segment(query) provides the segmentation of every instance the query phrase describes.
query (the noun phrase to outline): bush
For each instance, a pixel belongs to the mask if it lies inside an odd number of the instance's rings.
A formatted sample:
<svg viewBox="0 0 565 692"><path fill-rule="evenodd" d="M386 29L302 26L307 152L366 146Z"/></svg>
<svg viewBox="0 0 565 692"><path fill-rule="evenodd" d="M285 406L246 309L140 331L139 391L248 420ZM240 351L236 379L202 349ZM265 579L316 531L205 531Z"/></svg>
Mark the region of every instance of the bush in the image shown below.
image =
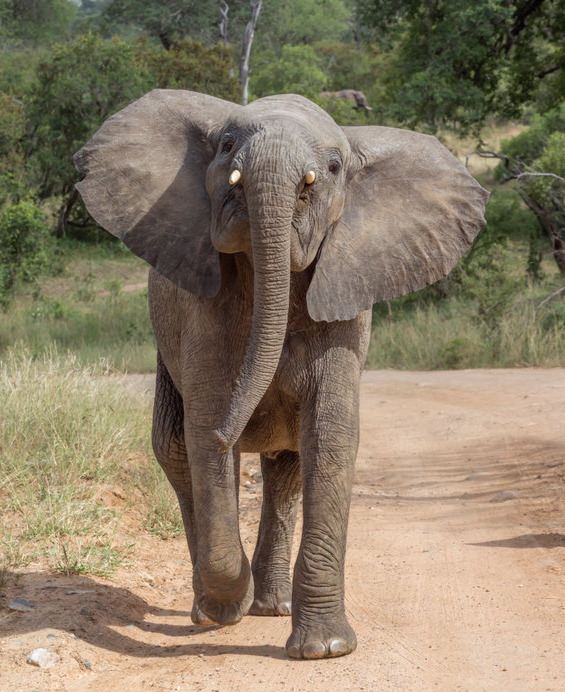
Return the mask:
<svg viewBox="0 0 565 692"><path fill-rule="evenodd" d="M17 280L32 281L41 273L46 270L52 257L51 249L52 245L48 227L44 213L29 200L25 200L7 207L0 216L0 306L6 308L13 294L14 287Z"/></svg>
<svg viewBox="0 0 565 692"><path fill-rule="evenodd" d="M7 199L16 198L23 193L25 186L25 176L23 148L22 144L25 136L26 122L23 106L19 100L15 99L9 94L0 92L0 206L5 203Z"/></svg>
<svg viewBox="0 0 565 692"><path fill-rule="evenodd" d="M48 58L38 69L38 87L30 106L30 121L36 132L31 163L37 171L40 197L45 198L56 196L63 197L58 222L58 236L64 235L68 224L93 224L78 197L74 185L78 176L73 164L73 155L94 133L105 119L150 89L149 77L144 67L138 64L133 46L116 37L108 41L92 34L86 34L67 44L55 46Z"/></svg>
<svg viewBox="0 0 565 692"><path fill-rule="evenodd" d="M561 272L565 274L565 203L564 199L565 185L565 107L565 103L543 116L534 117L531 125L528 129L512 139L502 143L502 153L508 157L506 161L498 166L496 173L499 178L507 176L518 178L522 197L537 216L540 226L537 237L537 246L543 238L550 240L554 253L554 257ZM530 246L530 261L536 255Z"/></svg>
<svg viewBox="0 0 565 692"><path fill-rule="evenodd" d="M240 92L238 81L234 75L235 67L230 50L221 45L208 46L197 41L186 39L174 44L168 51L161 46L154 46L149 44L146 39L142 39L137 44L136 53L138 62L148 70L152 87L186 89L200 92L235 102L239 101Z"/></svg>
<svg viewBox="0 0 565 692"><path fill-rule="evenodd" d="M327 79L322 69L322 58L313 47L308 45L296 46L285 45L282 50L281 57L277 59L274 54L261 56L268 61L264 64L260 64L253 70L250 82L250 87L254 97L261 97L274 94L295 93L315 100L326 85Z"/></svg>

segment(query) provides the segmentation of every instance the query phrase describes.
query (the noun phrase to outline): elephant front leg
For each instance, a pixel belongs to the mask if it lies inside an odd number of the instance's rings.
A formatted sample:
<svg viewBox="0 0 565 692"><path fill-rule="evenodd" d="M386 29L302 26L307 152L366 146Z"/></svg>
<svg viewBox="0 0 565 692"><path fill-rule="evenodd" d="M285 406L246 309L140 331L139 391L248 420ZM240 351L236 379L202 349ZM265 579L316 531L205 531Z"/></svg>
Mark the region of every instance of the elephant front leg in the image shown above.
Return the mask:
<svg viewBox="0 0 565 692"><path fill-rule="evenodd" d="M290 615L291 611L292 588L290 578L290 559L298 502L301 490L301 475L299 454L292 451L282 451L273 459L261 455L261 464L263 480L263 502L257 544L252 563L252 568L254 583L254 601L249 614L267 616Z"/></svg>
<svg viewBox="0 0 565 692"><path fill-rule="evenodd" d="M155 456L177 495L192 563L197 564L197 547L191 472L184 438L184 407L182 398L173 383L159 352L157 358L156 387L153 412L152 441ZM194 622L198 624L212 624L210 618L200 611L195 597L191 615Z"/></svg>
<svg viewBox="0 0 565 692"><path fill-rule="evenodd" d="M193 609L193 620L201 624L212 622L224 625L237 624L248 611L253 599L253 583L249 563L243 549L239 533L237 491L239 477L239 452L233 448L224 453L201 444L195 449L193 440L189 452L195 460L192 469L196 548L196 559L193 566L193 586L195 597L195 605Z"/></svg>
<svg viewBox="0 0 565 692"><path fill-rule="evenodd" d="M303 481L303 513L304 521L301 544L294 572L292 608L292 633L286 644L287 653L293 658L313 659L345 655L356 649L356 636L345 616L344 601L344 559L353 470L358 444L358 382L319 388L316 401L304 407L302 415L300 451Z"/></svg>

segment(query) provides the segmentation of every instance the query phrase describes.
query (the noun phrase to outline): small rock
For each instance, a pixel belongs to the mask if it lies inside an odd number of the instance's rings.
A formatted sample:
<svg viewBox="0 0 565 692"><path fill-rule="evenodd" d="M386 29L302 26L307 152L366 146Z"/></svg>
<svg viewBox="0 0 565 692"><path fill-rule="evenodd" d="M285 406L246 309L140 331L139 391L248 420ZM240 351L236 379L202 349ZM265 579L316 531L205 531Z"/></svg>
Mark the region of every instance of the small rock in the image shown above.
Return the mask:
<svg viewBox="0 0 565 692"><path fill-rule="evenodd" d="M92 666L91 662L86 659L82 659L82 662L83 666L89 670L92 670Z"/></svg>
<svg viewBox="0 0 565 692"><path fill-rule="evenodd" d="M34 609L34 606L23 598L16 599L8 605L8 609L15 611L28 612Z"/></svg>
<svg viewBox="0 0 565 692"><path fill-rule="evenodd" d="M30 653L27 659L27 663L43 668L49 668L60 662L60 659L58 655L48 649L41 648L37 648Z"/></svg>
<svg viewBox="0 0 565 692"><path fill-rule="evenodd" d="M491 500L491 502L503 502L511 500L520 498L519 494L514 491L510 490L505 490L496 494Z"/></svg>
<svg viewBox="0 0 565 692"><path fill-rule="evenodd" d="M50 638L51 639L55 638L59 638L59 636L52 633L50 633L46 635L46 638Z"/></svg>
<svg viewBox="0 0 565 692"><path fill-rule="evenodd" d="M82 595L90 593L95 593L95 589L91 589L85 590L76 589L74 590L70 590L66 591L66 595Z"/></svg>
<svg viewBox="0 0 565 692"><path fill-rule="evenodd" d="M140 571L139 576L142 580L143 581L148 583L152 583L155 581L154 577L150 574L145 572L141 572Z"/></svg>

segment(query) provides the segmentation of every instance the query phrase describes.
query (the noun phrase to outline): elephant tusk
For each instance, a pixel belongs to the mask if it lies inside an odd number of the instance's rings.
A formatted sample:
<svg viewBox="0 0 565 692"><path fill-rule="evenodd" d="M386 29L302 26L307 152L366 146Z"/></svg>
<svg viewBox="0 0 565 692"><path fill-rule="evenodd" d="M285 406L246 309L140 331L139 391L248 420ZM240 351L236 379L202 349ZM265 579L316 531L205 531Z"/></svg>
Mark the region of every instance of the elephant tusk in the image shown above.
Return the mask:
<svg viewBox="0 0 565 692"><path fill-rule="evenodd" d="M238 169L234 169L230 175L229 178L229 184L232 185L236 184L240 179L241 177L241 173Z"/></svg>
<svg viewBox="0 0 565 692"><path fill-rule="evenodd" d="M315 171L311 170L306 174L305 179L306 184L312 184L315 180L316 176Z"/></svg>

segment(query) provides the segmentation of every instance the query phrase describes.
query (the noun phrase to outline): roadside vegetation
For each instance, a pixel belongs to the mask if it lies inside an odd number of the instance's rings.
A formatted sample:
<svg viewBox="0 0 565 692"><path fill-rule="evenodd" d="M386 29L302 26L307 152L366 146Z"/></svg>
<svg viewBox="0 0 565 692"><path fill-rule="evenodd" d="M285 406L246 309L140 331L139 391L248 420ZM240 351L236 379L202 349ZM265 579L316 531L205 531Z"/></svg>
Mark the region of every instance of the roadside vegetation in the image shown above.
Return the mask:
<svg viewBox="0 0 565 692"><path fill-rule="evenodd" d="M565 0L508 3L504 0L456 0L452 2L349 0L227 0L75 0L0 0L0 429L0 586L18 566L41 561L57 571L106 575L131 558L135 532L146 531L168 539L182 532L176 503L149 449L149 399L131 394L121 376L155 370L155 344L147 315L147 267L92 221L74 187L77 177L71 158L106 118L152 88L185 88L237 102L283 92L297 92L321 104L341 125L391 125L436 134L492 193L487 209L487 226L450 277L421 292L375 306L368 367L414 369L544 366L565 366L565 42ZM357 110L348 102L321 92L362 90L372 111ZM252 45L246 26L255 21Z"/></svg>
<svg viewBox="0 0 565 692"><path fill-rule="evenodd" d="M90 573L106 577L130 559L135 533L146 530L166 539L180 534L182 525L173 493L150 453L149 422L151 414L151 399L126 385L107 361L99 360L95 366L84 367L73 354L60 355L55 348L34 359L25 347L5 352L0 364L0 391L2 395L2 415L0 419L0 513L2 520L0 539L0 584L8 578L9 573L26 564L35 563L68 574Z"/></svg>

